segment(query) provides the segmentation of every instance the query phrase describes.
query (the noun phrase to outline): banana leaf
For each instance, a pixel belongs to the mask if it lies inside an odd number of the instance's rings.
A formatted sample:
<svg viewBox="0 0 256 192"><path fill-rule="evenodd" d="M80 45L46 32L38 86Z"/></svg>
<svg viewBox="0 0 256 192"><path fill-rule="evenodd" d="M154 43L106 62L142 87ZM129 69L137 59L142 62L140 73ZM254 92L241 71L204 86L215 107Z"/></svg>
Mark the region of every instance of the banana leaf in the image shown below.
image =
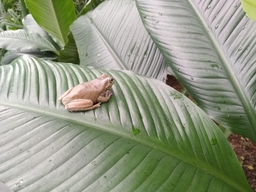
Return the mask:
<svg viewBox="0 0 256 192"><path fill-rule="evenodd" d="M240 165L232 149L220 130L216 125L204 112L185 96L157 80L140 76L128 71L124 72L112 70L106 71L69 64L52 62L24 56L8 65L0 67L0 167L0 187L16 191L112 191L231 191L251 191ZM115 78L116 82L112 88L113 95L107 103L103 103L100 108L85 112L69 113L57 99L63 92L79 83L93 79L105 72Z"/></svg>

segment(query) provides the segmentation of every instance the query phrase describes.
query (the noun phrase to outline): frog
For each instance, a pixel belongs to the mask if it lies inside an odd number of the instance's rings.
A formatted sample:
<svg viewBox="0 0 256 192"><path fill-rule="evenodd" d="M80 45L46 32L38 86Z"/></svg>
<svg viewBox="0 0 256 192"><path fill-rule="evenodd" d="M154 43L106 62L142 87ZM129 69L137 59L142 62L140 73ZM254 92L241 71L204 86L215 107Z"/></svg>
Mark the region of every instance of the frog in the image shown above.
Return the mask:
<svg viewBox="0 0 256 192"><path fill-rule="evenodd" d="M101 103L106 102L110 99L112 93L110 90L112 86L115 82L114 78L106 74L102 74L101 76L97 78L90 81L81 83L69 89L60 96L59 99L63 104L67 110L71 112L76 111L86 111L101 107Z"/></svg>

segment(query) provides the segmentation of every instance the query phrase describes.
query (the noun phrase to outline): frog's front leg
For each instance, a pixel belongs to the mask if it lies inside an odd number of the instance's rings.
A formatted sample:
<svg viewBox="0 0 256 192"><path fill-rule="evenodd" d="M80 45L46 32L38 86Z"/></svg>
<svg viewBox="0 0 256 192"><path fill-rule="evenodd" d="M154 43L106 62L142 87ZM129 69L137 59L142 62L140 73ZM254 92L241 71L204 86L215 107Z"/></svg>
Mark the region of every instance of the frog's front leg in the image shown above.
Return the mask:
<svg viewBox="0 0 256 192"><path fill-rule="evenodd" d="M65 105L65 108L69 111L84 111L93 109L98 108L99 108L101 103L98 103L94 104L93 101L86 99L78 99L74 100Z"/></svg>
<svg viewBox="0 0 256 192"><path fill-rule="evenodd" d="M100 102L107 102L110 98L112 94L113 93L109 90L107 90L107 91L103 93L98 97L97 101Z"/></svg>

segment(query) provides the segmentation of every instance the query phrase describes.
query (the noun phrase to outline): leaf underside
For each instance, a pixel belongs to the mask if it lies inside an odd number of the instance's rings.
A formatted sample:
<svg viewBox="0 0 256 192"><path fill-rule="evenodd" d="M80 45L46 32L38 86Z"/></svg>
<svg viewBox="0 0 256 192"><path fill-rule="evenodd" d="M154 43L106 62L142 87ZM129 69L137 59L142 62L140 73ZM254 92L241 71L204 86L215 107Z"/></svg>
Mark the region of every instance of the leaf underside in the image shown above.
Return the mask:
<svg viewBox="0 0 256 192"><path fill-rule="evenodd" d="M173 71L178 78L197 102L200 107L217 122L227 128L234 132L245 136L256 142L256 75L256 59L255 55L256 49L256 23L248 19L243 11L239 0L233 1L201 1L197 0L189 1L178 1L162 0L158 1L136 0L137 6L144 25L170 65Z"/></svg>
<svg viewBox="0 0 256 192"><path fill-rule="evenodd" d="M94 10L80 17L72 24L71 29L77 44L80 60L80 65L85 66L93 66L102 69L132 70L133 72L162 80L166 79L167 68L167 64L156 46L148 34L143 25L139 16L138 11L133 0L110 0L102 3Z"/></svg>
<svg viewBox="0 0 256 192"><path fill-rule="evenodd" d="M22 29L21 30L9 31L5 31L0 33L0 47L9 50L24 51L36 49L36 50L45 51L51 51L57 54L58 54L58 52L52 44L47 40L39 35L35 33L29 33L26 31Z"/></svg>
<svg viewBox="0 0 256 192"><path fill-rule="evenodd" d="M0 180L15 191L63 191L67 190L74 191L158 191L251 191L242 170L231 148L219 129L206 114L193 103L182 95L160 81L143 77L130 72L110 71L104 71L115 78L116 82L112 88L113 95L109 101L96 110L76 113L67 112L57 98L69 88L79 83L93 79L101 74L100 70L61 63L48 62L38 59L22 57L11 64L0 68L0 155ZM134 130L139 130L138 134L134 135Z"/></svg>

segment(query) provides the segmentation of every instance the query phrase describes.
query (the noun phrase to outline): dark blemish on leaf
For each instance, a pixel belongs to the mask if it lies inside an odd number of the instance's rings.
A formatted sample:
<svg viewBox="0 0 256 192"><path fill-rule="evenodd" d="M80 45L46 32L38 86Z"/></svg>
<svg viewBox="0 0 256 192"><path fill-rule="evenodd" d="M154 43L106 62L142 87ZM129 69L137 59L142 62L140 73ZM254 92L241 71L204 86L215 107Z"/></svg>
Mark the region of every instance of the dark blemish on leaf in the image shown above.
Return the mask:
<svg viewBox="0 0 256 192"><path fill-rule="evenodd" d="M184 96L182 94L178 93L172 93L171 96L175 99L180 99Z"/></svg>
<svg viewBox="0 0 256 192"><path fill-rule="evenodd" d="M132 129L133 133L135 136L139 134L140 132L141 131L133 126Z"/></svg>
<svg viewBox="0 0 256 192"><path fill-rule="evenodd" d="M216 138L212 138L211 140L211 144L214 145L218 144L217 143L217 139Z"/></svg>

